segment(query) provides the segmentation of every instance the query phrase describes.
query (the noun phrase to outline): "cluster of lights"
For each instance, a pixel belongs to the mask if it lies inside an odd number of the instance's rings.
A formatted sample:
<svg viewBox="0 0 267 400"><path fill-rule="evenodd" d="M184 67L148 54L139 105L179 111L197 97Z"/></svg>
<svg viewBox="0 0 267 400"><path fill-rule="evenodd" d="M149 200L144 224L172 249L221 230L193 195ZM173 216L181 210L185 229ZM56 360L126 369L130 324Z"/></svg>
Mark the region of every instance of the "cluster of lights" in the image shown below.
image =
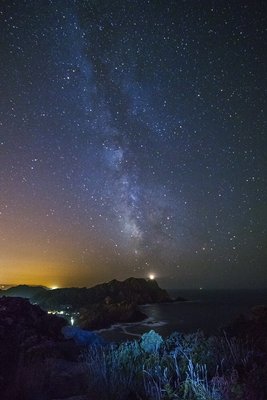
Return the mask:
<svg viewBox="0 0 267 400"><path fill-rule="evenodd" d="M65 313L62 309L61 311L55 310L48 310L47 312L48 314L57 315L64 315L69 316L69 313ZM70 318L70 324L73 326L75 322L75 319L72 315ZM77 314L79 313L74 313Z"/></svg>

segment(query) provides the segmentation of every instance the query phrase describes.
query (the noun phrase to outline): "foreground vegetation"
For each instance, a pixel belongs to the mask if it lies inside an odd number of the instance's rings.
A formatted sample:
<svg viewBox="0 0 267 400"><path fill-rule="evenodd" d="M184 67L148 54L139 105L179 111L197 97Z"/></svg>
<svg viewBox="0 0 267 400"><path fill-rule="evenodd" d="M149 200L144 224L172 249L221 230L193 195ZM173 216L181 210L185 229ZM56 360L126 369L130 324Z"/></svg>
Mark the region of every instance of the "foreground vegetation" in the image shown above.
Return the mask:
<svg viewBox="0 0 267 400"><path fill-rule="evenodd" d="M0 400L156 400L267 400L267 306L255 307L248 316L241 316L226 328L226 332L214 337L206 337L201 333L189 334L175 333L168 338L164 339L153 331L145 334L139 340L118 344L105 344L103 339L96 332L84 331L75 327L66 326L66 320L49 314L22 298L2 297L0 301Z"/></svg>
<svg viewBox="0 0 267 400"><path fill-rule="evenodd" d="M88 376L90 399L107 400L124 400L129 399L150 400L170 400L174 399L185 400L263 400L267 398L267 371L266 354L253 348L252 344L235 338L229 338L226 334L221 337L215 337L205 338L202 333L188 334L175 333L165 340L153 330L142 336L141 340L128 342L117 345L110 345L102 347L91 346L84 353L84 358L88 371Z"/></svg>

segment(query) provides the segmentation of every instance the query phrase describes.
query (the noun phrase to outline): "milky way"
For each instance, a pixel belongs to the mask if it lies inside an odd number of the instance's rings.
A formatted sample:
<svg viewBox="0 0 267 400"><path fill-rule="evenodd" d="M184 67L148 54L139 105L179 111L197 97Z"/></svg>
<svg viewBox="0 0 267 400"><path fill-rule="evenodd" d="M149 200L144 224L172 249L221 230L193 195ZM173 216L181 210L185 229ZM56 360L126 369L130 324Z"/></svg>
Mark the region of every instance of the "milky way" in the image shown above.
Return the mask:
<svg viewBox="0 0 267 400"><path fill-rule="evenodd" d="M1 7L0 148L0 271L4 282L68 285L88 285L113 278L122 279L128 276L146 276L151 272L166 286L189 287L263 287L266 276L266 156L267 152L266 117L266 2L220 1L52 1L6 1Z"/></svg>

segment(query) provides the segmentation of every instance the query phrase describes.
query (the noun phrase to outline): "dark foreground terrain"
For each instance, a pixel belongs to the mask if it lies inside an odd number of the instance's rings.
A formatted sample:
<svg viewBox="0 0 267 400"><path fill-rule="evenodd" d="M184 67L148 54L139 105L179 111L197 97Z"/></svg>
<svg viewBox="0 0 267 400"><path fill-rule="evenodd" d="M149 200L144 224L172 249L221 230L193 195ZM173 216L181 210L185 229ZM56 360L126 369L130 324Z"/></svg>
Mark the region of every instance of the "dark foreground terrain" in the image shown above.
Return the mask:
<svg viewBox="0 0 267 400"><path fill-rule="evenodd" d="M110 399L141 400L157 399L204 400L266 400L267 396L267 308L262 306L254 309L248 318L240 317L219 336L207 337L200 333L186 335L176 333L164 339L153 331L143 335L140 340L116 344L105 344L96 334L82 331L77 328L67 327L64 319L48 314L36 305L32 305L27 299L2 297L0 301L0 386L1 400L53 400L57 399L80 400L106 400Z"/></svg>

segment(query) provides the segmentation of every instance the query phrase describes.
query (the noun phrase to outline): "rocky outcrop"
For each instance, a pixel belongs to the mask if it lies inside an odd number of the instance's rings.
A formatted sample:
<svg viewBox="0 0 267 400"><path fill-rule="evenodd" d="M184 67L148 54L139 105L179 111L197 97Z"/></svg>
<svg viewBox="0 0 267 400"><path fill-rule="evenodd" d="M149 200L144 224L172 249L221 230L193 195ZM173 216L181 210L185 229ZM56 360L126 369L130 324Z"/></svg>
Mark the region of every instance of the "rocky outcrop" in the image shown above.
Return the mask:
<svg viewBox="0 0 267 400"><path fill-rule="evenodd" d="M234 336L238 338L244 339L253 344L255 348L257 348L261 351L267 352L267 305L259 305L251 309L248 315L241 315L234 320L233 322L223 329L229 336Z"/></svg>
<svg viewBox="0 0 267 400"><path fill-rule="evenodd" d="M53 315L49 315L37 305L32 305L28 300L14 297L2 297L0 300L0 338L2 343L6 338L13 339L18 345L22 345L28 337L38 336L38 338L57 340L62 339L61 328L67 323L64 319L56 317Z"/></svg>
<svg viewBox="0 0 267 400"><path fill-rule="evenodd" d="M95 287L95 290L101 291L103 290L109 292L106 294L112 298L115 302L126 301L130 303L140 304L155 303L169 302L171 300L166 290L160 288L155 280L150 280L133 278L129 278L122 282L115 280L108 282L105 286L99 285Z"/></svg>
<svg viewBox="0 0 267 400"><path fill-rule="evenodd" d="M0 368L0 400L28 400L61 398L84 394L86 390L86 377L82 365L78 360L79 350L72 340L70 341L65 340L62 334L62 329L65 325L66 321L53 315L49 315L38 306L30 304L26 299L10 297L1 297L0 302L0 355L1 359Z"/></svg>
<svg viewBox="0 0 267 400"><path fill-rule="evenodd" d="M170 302L171 298L166 291L160 288L155 280L150 280L133 278L129 278L124 281L113 280L107 283L100 284L90 288L74 288L58 289L44 292L33 297L32 301L36 302L45 309L58 308L66 304L71 305L74 310L78 310L83 307L87 308L89 305L103 303L107 302L112 303L120 303L124 301L130 304L140 304Z"/></svg>
<svg viewBox="0 0 267 400"><path fill-rule="evenodd" d="M147 318L145 314L141 312L135 304L131 303L123 302L113 303L109 304L103 303L95 304L88 307L80 310L80 316L77 323L81 328L86 329L94 329L92 330L108 327L115 323L135 322L143 320Z"/></svg>

